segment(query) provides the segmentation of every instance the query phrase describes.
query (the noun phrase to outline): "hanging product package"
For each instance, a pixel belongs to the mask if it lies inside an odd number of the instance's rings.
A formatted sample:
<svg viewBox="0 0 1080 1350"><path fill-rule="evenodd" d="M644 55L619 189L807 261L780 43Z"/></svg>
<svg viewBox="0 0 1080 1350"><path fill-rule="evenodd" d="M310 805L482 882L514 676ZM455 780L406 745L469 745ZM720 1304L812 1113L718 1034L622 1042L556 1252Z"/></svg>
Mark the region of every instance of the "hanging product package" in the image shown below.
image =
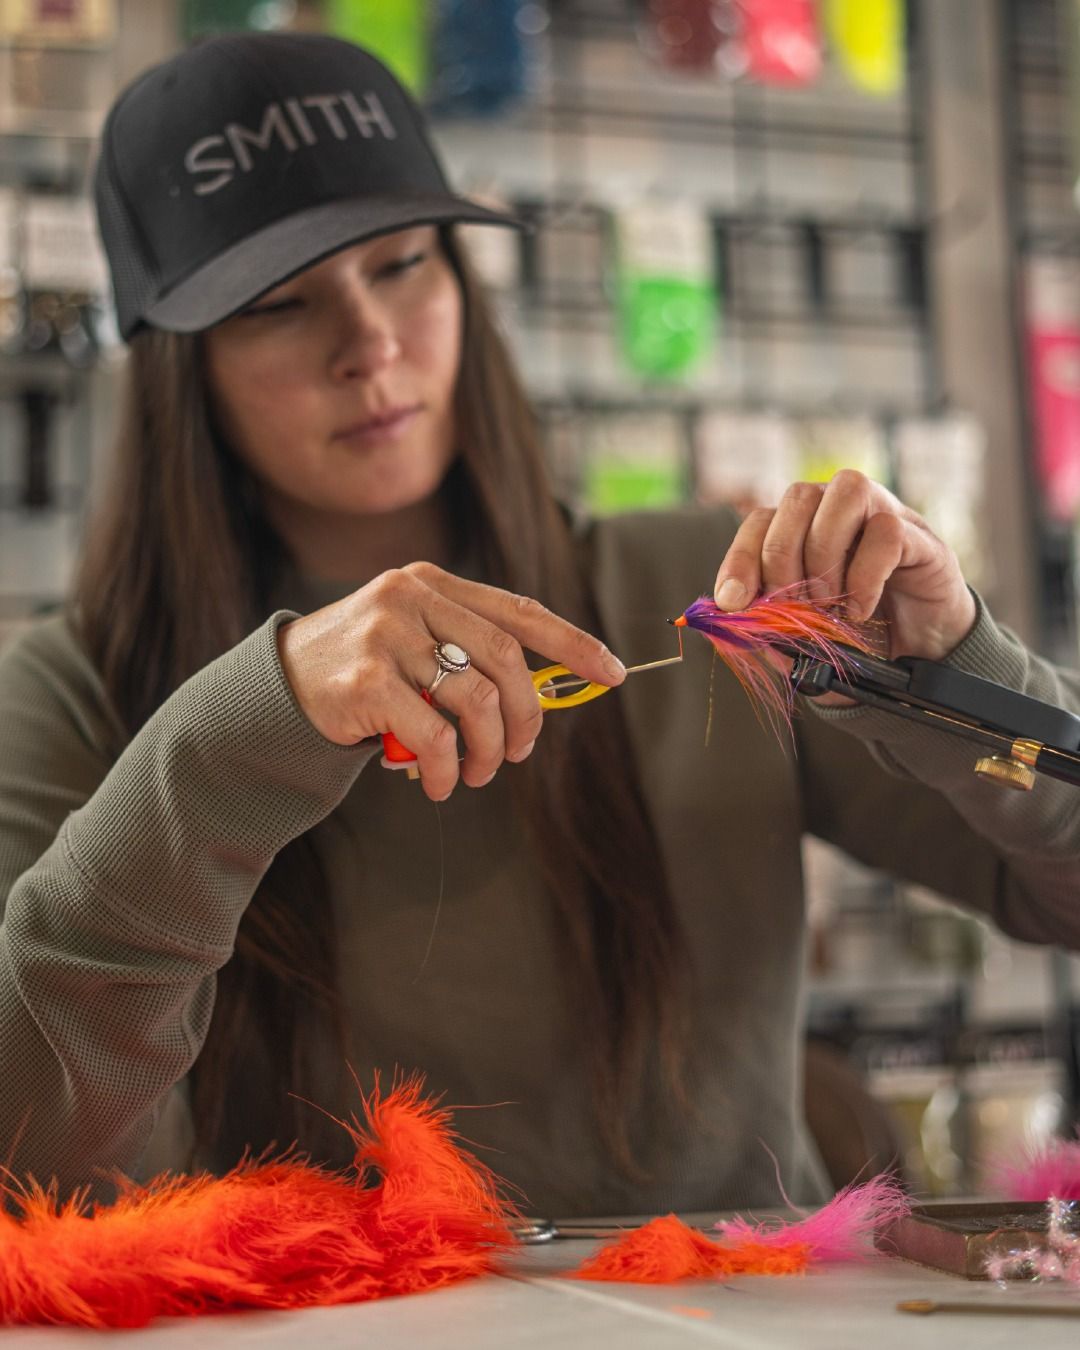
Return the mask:
<svg viewBox="0 0 1080 1350"><path fill-rule="evenodd" d="M645 45L661 65L690 74L709 74L717 71L723 49L730 44L731 36L720 25L721 10L714 0L648 0L647 9L649 25L646 31Z"/></svg>
<svg viewBox="0 0 1080 1350"><path fill-rule="evenodd" d="M811 0L738 0L743 20L743 44L746 52L747 72L752 79L767 84L798 86L811 83L820 75L822 60L815 3Z"/></svg>
<svg viewBox="0 0 1080 1350"><path fill-rule="evenodd" d="M1080 269L1072 258L1030 258L1026 270L1026 317L1031 409L1035 443L1035 467L1044 507L1052 520L1072 521L1080 511Z"/></svg>
<svg viewBox="0 0 1080 1350"><path fill-rule="evenodd" d="M917 511L959 557L965 578L976 588L986 588L994 583L992 555L983 538L986 482L986 435L976 418L960 412L932 419L904 418L896 425L893 436L896 491L903 501Z"/></svg>
<svg viewBox="0 0 1080 1350"><path fill-rule="evenodd" d="M114 41L116 30L116 0L63 0L62 4L53 0L7 0L0 4L0 40L38 47L83 48L103 47Z"/></svg>
<svg viewBox="0 0 1080 1350"><path fill-rule="evenodd" d="M686 449L680 422L671 412L642 412L591 417L587 426L582 495L589 510L600 515L624 510L665 508L684 502L687 496Z"/></svg>
<svg viewBox="0 0 1080 1350"><path fill-rule="evenodd" d="M712 242L707 219L697 205L683 201L648 201L620 209L615 218L616 260L616 288L620 345L625 361L634 373L652 379L678 379L703 362L712 351L719 305L713 265Z"/></svg>
<svg viewBox="0 0 1080 1350"><path fill-rule="evenodd" d="M810 418L802 423L800 429L800 468L797 477L813 482L829 482L840 469L851 468L886 486L891 485L886 441L882 425L870 416Z"/></svg>
<svg viewBox="0 0 1080 1350"><path fill-rule="evenodd" d="M853 85L866 92L882 96L894 95L903 87L905 58L905 13L903 0L826 0L825 15L828 35L843 70Z"/></svg>
<svg viewBox="0 0 1080 1350"><path fill-rule="evenodd" d="M705 504L728 503L744 514L757 507L777 505L787 486L799 477L798 438L794 421L778 413L752 413L713 409L700 414L694 425L695 479L697 500Z"/></svg>
<svg viewBox="0 0 1080 1350"><path fill-rule="evenodd" d="M325 0L325 27L327 32L363 46L379 57L414 94L423 95L429 71L429 0Z"/></svg>
<svg viewBox="0 0 1080 1350"><path fill-rule="evenodd" d="M189 41L212 34L242 29L258 28L259 6L254 0L183 0L181 15L181 31L185 40Z"/></svg>
<svg viewBox="0 0 1080 1350"><path fill-rule="evenodd" d="M434 7L431 76L427 102L430 110L439 115L494 117L525 97L535 42L548 23L543 6L518 0L487 0L481 7L472 0L436 0Z"/></svg>

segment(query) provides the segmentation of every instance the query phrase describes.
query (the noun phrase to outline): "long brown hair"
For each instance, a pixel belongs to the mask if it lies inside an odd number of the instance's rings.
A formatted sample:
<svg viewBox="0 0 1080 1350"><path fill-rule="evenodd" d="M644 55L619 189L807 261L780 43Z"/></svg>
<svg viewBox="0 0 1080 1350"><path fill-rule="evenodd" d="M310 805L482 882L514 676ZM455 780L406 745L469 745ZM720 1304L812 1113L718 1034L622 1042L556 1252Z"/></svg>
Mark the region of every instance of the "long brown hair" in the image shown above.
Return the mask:
<svg viewBox="0 0 1080 1350"><path fill-rule="evenodd" d="M86 538L74 596L78 631L131 735L185 679L242 638L261 621L285 550L261 512L257 486L215 428L198 338L145 330L133 339L112 481ZM598 702L586 721L552 718L537 752L512 777L522 819L532 825L537 862L547 876L592 1052L594 1097L601 1134L625 1172L640 1175L644 1160L626 1125L651 1084L683 1092L687 954L616 698ZM246 1145L305 1137L294 1097L320 1091L312 1063L316 1046L343 1047L344 1021L334 961L331 905L309 835L284 848L259 886L240 925L235 955L219 975L214 1017L205 1046L193 1070L193 1110L201 1153L216 1164L229 1164ZM537 599L588 630L599 632L598 612L566 518L550 489L536 422L482 292L449 230L442 242L461 282L466 323L455 403L460 459L452 476L488 581ZM259 1093L229 1093L235 1056L243 1050L246 1082L262 1079Z"/></svg>

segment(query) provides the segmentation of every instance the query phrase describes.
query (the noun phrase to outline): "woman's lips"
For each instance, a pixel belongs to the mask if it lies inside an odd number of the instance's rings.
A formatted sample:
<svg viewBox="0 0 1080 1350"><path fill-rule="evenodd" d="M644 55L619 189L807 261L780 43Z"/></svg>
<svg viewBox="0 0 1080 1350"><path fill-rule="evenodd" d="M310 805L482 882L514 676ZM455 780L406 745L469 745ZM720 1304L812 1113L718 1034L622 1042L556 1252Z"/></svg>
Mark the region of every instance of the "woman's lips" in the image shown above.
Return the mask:
<svg viewBox="0 0 1080 1350"><path fill-rule="evenodd" d="M390 410L384 414L353 424L334 433L333 439L357 446L375 445L394 441L402 436L422 409L422 405L413 405Z"/></svg>

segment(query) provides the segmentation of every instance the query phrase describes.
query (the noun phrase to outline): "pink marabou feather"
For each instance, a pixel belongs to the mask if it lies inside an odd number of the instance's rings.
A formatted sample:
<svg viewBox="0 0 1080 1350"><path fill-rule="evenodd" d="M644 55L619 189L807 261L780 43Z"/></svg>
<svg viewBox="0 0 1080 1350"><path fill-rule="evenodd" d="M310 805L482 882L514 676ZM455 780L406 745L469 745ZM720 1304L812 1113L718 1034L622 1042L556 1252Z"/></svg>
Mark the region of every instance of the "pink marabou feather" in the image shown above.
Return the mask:
<svg viewBox="0 0 1080 1350"><path fill-rule="evenodd" d="M1064 1200L1080 1200L1080 1139L1056 1140L1040 1150L1029 1153L1018 1161L1002 1158L989 1166L987 1189L1016 1201L1045 1201L1053 1197Z"/></svg>
<svg viewBox="0 0 1080 1350"><path fill-rule="evenodd" d="M888 1222L901 1218L910 1212L911 1203L899 1183L886 1175L879 1175L864 1183L847 1186L821 1209L802 1219L791 1221L766 1220L760 1223L753 1223L741 1218L718 1222L716 1226L726 1240L752 1239L765 1245L782 1245L796 1240L807 1244L812 1262L849 1261L865 1258L875 1230Z"/></svg>

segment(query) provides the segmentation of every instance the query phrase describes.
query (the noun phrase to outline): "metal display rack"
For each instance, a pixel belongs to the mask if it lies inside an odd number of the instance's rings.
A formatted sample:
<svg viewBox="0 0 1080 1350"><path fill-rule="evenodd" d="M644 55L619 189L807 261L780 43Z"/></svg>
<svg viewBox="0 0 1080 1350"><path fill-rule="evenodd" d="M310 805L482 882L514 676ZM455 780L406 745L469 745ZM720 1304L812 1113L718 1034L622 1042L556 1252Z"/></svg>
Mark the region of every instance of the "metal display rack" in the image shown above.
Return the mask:
<svg viewBox="0 0 1080 1350"><path fill-rule="evenodd" d="M1026 339L1026 276L1032 264L1045 261L1061 264L1064 277L1080 296L1080 200L1076 193L1080 158L1069 134L1080 122L1070 113L1067 64L1070 39L1065 0L1001 0L1005 100L1003 118L1010 166L1007 211L1011 229L1017 358L1023 413L1023 454L1026 465L1034 466L1038 452L1036 419L1030 389L1030 352ZM1041 603L1039 617L1043 648L1075 667L1080 633L1080 539L1076 522L1054 519L1041 503L1039 491L1032 485L1034 537L1038 553ZM1080 1000L1072 962L1059 952L1052 961L1054 1029L1065 1066L1072 1123L1080 1127ZM1062 307L1080 323L1080 305L1074 311L1066 298Z"/></svg>
<svg viewBox="0 0 1080 1350"><path fill-rule="evenodd" d="M1025 341L1025 271L1034 260L1073 261L1080 278L1080 216L1073 193L1077 161L1070 147L1067 95L1065 5L1059 0L1002 0L1005 105L1003 109L1007 152L1010 160L1008 214L1012 239L1017 360L1023 416L1023 454L1026 465L1035 465L1037 434L1030 395L1029 358ZM1067 662L1075 662L1078 638L1077 542L1074 525L1053 519L1042 506L1031 469L1040 599L1039 628L1043 647Z"/></svg>
<svg viewBox="0 0 1080 1350"><path fill-rule="evenodd" d="M551 6L546 52L531 100L501 121L500 185L537 228L524 245L521 284L504 304L532 390L546 408L586 411L765 407L797 416L863 412L884 420L935 410L941 398L927 304L926 191L917 87L918 36L913 22L908 33L909 77L901 93L879 101L848 87L834 68L809 90L787 90L663 70L647 56L642 6L627 0L564 0ZM634 193L678 196L699 206L711 223L720 296L716 358L685 380L649 384L611 362L580 359L616 339L610 268L611 217L627 199L631 178ZM473 127L447 122L437 128L461 176L478 174L471 152ZM551 260L584 259L559 275ZM536 349L550 353L545 371L537 370Z"/></svg>
<svg viewBox="0 0 1080 1350"><path fill-rule="evenodd" d="M598 420L667 412L679 425L691 494L694 482L694 424L708 409L766 410L796 419L863 414L889 430L899 417L935 415L957 397L956 349L972 339L971 327L954 335L942 366L940 283L949 283L954 239L979 226L987 183L964 184L972 199L954 202L930 172L944 133L925 124L931 106L962 122L948 67L967 38L962 15L951 24L919 3L908 7L907 78L902 92L881 103L848 88L832 69L812 88L795 91L675 74L650 65L642 43L643 6L617 0L564 0L551 6L546 55L533 100L500 123L499 186L536 227L523 243L518 285L502 295L503 311L533 393L551 430L576 418ZM914 923L903 888L889 878L868 874L843 881L856 923L894 925L888 990L880 967L857 978L819 972L810 980L810 1032L847 1052L883 1093L906 1064L940 1075L940 1097L951 1102L955 1172L939 1184L963 1191L979 1181L975 1152L982 1115L1008 1109L1006 1089L986 1085L1012 1063L1045 1086L1033 1090L1050 1102L1060 1088L1067 1118L1076 1118L1080 1089L1061 1002L1051 996L1062 970L1040 953L1014 961L1012 985L1034 984L1046 994L1042 1009L1018 1008L1002 974L1010 945L972 920L941 912L936 921L964 951L937 963L913 943L906 959L900 955ZM679 382L642 381L610 358L617 342L611 264L612 217L626 199L630 176L637 191L676 194L697 202L710 218L720 295L716 357L710 365ZM449 122L438 128L460 178L475 171L469 127ZM928 25L950 50L928 74L923 47ZM866 361L870 379L849 364L852 350ZM1012 543L998 555L1007 568Z"/></svg>

